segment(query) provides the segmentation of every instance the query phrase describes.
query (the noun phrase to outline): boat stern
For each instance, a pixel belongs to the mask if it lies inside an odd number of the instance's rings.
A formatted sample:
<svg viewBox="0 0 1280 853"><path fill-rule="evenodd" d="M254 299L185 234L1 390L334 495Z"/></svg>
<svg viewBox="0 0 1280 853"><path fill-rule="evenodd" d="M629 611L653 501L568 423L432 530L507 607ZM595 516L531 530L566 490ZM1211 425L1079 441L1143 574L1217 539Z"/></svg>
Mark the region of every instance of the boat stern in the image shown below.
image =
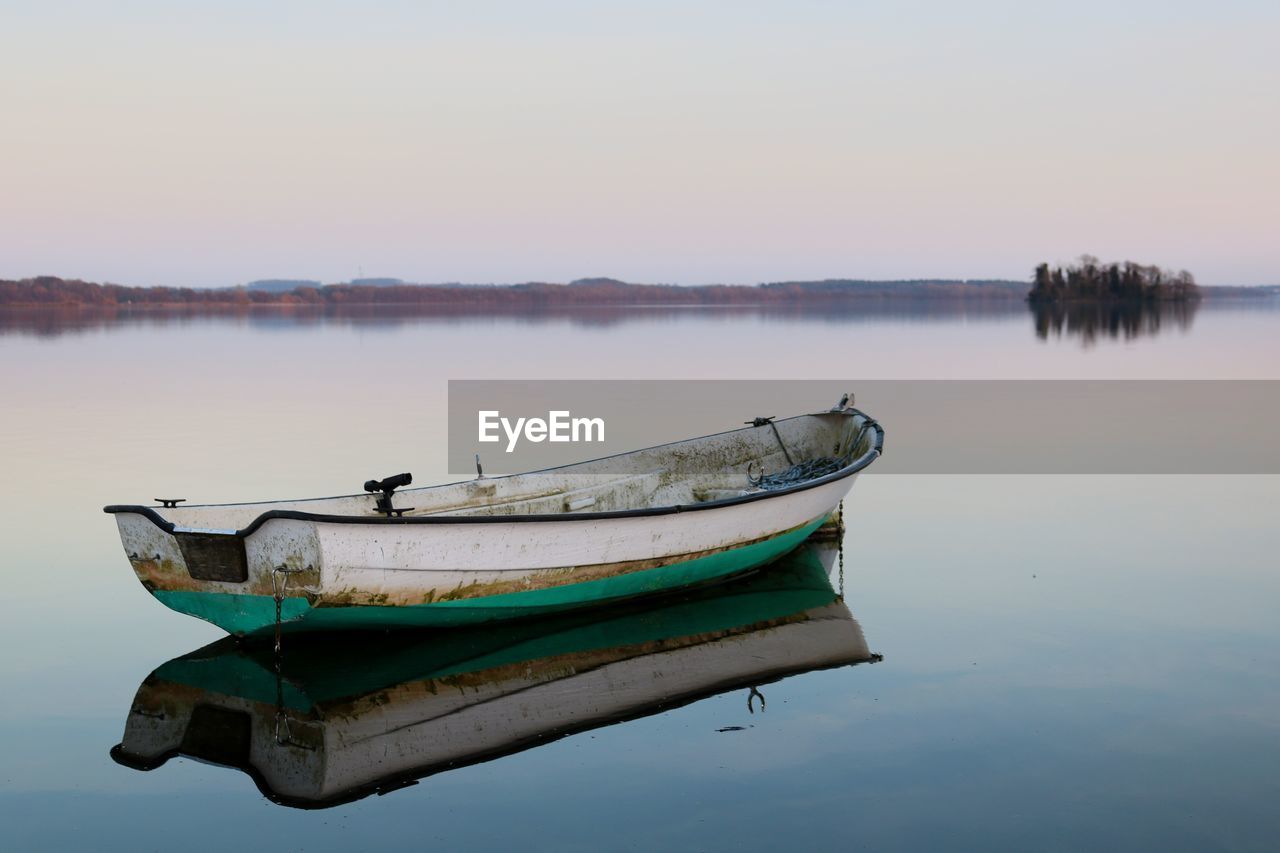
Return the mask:
<svg viewBox="0 0 1280 853"><path fill-rule="evenodd" d="M154 508L109 506L104 509L115 516L123 547L138 581L159 601L174 610L212 622L232 634L242 636L264 630L278 621L294 620L309 609L321 586L321 550L313 525L301 521L274 520L247 534L240 531L182 526L162 517ZM281 607L277 618L277 598Z"/></svg>

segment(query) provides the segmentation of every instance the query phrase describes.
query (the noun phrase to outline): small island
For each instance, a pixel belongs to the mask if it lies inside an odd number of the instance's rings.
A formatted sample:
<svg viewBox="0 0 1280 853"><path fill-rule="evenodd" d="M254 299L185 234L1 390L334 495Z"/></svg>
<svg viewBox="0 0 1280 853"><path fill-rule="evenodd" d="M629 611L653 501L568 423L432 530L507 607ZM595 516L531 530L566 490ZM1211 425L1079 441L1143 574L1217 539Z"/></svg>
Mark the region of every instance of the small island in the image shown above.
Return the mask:
<svg viewBox="0 0 1280 853"><path fill-rule="evenodd" d="M1027 297L1029 302L1040 305L1067 302L1092 302L1137 304L1160 302L1188 302L1200 299L1200 290L1190 272L1183 270L1176 273L1157 267L1130 262L1102 264L1095 256L1083 255L1075 265L1061 266L1051 269L1048 263L1041 263L1035 270L1033 286Z"/></svg>
<svg viewBox="0 0 1280 853"><path fill-rule="evenodd" d="M1036 267L1032 289L1026 298L1033 314L1037 336L1045 341L1050 335L1078 337L1085 346L1091 346L1100 338L1132 340L1139 337L1155 335L1168 325L1184 330L1189 329L1201 299L1201 291L1188 271L1175 272L1132 262L1102 264L1093 256L1083 255L1076 264L1051 268L1046 262Z"/></svg>

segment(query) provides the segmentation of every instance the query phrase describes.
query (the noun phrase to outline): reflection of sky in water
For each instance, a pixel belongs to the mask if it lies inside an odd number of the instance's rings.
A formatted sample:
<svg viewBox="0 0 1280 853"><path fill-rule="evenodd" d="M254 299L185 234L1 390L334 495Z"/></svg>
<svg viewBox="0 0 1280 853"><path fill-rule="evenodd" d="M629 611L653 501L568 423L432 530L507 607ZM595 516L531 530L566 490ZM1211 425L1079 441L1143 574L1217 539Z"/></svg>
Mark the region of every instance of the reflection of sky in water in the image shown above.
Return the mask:
<svg viewBox="0 0 1280 853"><path fill-rule="evenodd" d="M847 600L883 665L799 676L766 689L768 712L748 716L743 691L426 780L416 788L315 815L267 806L240 774L182 760L147 775L119 768L108 759L140 679L159 663L217 637L217 630L157 606L132 580L103 504L177 491L196 499L264 498L344 491L372 475L408 468L425 484L442 475L444 379L490 377L1216 377L1276 377L1276 314L1206 307L1189 331L1082 350L1075 341L1038 342L1028 316L944 322L819 323L718 316L597 327L500 321L409 325L388 330L326 325L281 335L258 326L205 322L44 338L0 336L3 447L10 486L0 494L0 558L5 572L0 814L19 850L74 842L111 850L146 848L180 836L188 847L356 848L376 844L575 848L672 846L738 850L802 842L913 849L944 843L953 848L1267 846L1280 827L1270 807L1279 791L1280 638L1274 625L1277 477L863 477L852 492L846 567Z"/></svg>

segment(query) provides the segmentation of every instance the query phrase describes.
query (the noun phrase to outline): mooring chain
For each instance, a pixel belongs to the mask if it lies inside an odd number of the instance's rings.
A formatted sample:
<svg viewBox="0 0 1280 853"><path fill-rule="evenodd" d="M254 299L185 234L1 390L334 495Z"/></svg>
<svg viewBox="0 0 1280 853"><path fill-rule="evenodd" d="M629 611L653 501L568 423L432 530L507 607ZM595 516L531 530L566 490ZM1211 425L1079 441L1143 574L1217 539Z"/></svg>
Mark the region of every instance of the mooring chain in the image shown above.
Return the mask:
<svg viewBox="0 0 1280 853"><path fill-rule="evenodd" d="M283 671L283 662L279 634L279 621L280 597L276 597L277 615L277 628L274 661L274 669L276 692L276 710L274 724L274 739L277 745L288 745L291 740L287 717L284 710ZM285 731L285 737L281 737L281 731L282 725ZM275 574L273 570L273 592L275 587Z"/></svg>
<svg viewBox="0 0 1280 853"><path fill-rule="evenodd" d="M844 601L844 541L846 530L843 518L843 499L838 506L839 521L837 533L838 549L838 594L841 601Z"/></svg>
<svg viewBox="0 0 1280 853"><path fill-rule="evenodd" d="M288 743L290 738L287 719L284 710L283 685L283 661L280 653L279 636L277 632L276 649L274 660L276 695L276 707L274 733L274 738L277 745L284 745ZM282 739L280 735L282 723L287 735ZM277 631L278 629L278 615L277 617Z"/></svg>
<svg viewBox="0 0 1280 853"><path fill-rule="evenodd" d="M315 750L316 746L303 743L292 739L291 731L289 727L289 718L283 709L283 705L278 705L275 719L275 730L274 735L276 744L280 746L288 746L311 751ZM282 727L284 731L284 737L280 736Z"/></svg>
<svg viewBox="0 0 1280 853"><path fill-rule="evenodd" d="M289 576L311 570L311 565L304 568L290 568L286 565L282 564L273 568L271 573L273 596L275 604L275 623L274 664L276 684L276 711L274 723L274 738L277 745L294 747L311 750L316 748L296 741L292 737L289 723L289 718L285 711L283 684L283 659L281 635L282 603L286 595Z"/></svg>
<svg viewBox="0 0 1280 853"><path fill-rule="evenodd" d="M286 592L289 575L301 573L310 570L310 566L303 568L291 568L284 564L272 568L271 576L273 595L275 606L275 635L274 650L277 656L281 653L281 638L282 604Z"/></svg>

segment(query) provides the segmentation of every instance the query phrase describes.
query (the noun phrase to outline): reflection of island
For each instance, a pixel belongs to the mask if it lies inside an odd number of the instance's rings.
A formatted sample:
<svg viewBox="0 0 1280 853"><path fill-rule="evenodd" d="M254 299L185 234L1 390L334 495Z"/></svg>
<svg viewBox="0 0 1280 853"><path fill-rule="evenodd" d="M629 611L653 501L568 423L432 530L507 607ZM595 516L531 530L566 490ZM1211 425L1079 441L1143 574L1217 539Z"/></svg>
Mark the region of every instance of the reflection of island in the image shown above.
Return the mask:
<svg viewBox="0 0 1280 853"><path fill-rule="evenodd" d="M1027 298L1034 315L1037 336L1045 340L1051 331L1058 336L1065 332L1082 338L1086 346L1095 343L1099 334L1112 338L1132 339L1144 335L1153 335L1171 323L1183 330L1189 328L1200 299L1200 291L1189 271L1171 272L1155 266L1145 266L1131 262L1102 264L1093 256L1083 255L1077 264L1051 269L1048 264L1040 264L1035 271L1033 287Z"/></svg>
<svg viewBox="0 0 1280 853"><path fill-rule="evenodd" d="M245 771L274 802L305 808L324 807L404 786L423 776L519 751L566 735L662 711L730 690L754 687L798 673L873 660L859 627L827 579L833 547L811 543L750 577L646 609L630 609L470 630L396 636L296 639L277 662L268 649L222 641L161 665L139 688L127 720L123 742L111 751L119 764L150 771L178 754Z"/></svg>
<svg viewBox="0 0 1280 853"><path fill-rule="evenodd" d="M1100 335L1113 339L1129 340L1146 335L1152 336L1171 326L1183 331L1189 330L1200 303L1195 301L1120 302L1108 301L1070 301L1031 305L1037 338L1048 339L1051 333L1056 337L1067 335L1081 338L1085 346L1094 345Z"/></svg>

